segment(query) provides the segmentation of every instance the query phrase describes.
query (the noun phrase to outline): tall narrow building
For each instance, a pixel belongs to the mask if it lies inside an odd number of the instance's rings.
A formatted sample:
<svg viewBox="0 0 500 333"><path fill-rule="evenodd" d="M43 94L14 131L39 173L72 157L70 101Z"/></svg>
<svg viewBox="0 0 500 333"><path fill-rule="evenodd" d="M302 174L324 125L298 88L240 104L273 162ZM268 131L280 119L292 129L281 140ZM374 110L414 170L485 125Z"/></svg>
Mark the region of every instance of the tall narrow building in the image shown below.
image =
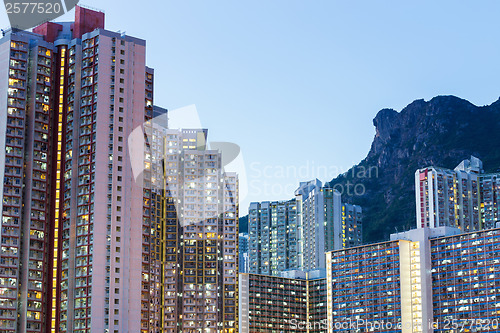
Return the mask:
<svg viewBox="0 0 500 333"><path fill-rule="evenodd" d="M129 148L131 134L154 117L161 117L167 110L153 106L153 70L145 65L146 44L144 40L104 29L104 13L76 6L75 21L60 23L47 22L29 31L9 30L0 41L0 189L4 196L0 204L1 217L0 286L0 332L144 332L235 332L237 310L237 202L238 185L236 175L222 172L220 152L200 148L196 141L206 142L206 130L185 130L161 136L159 161L152 161L151 144L142 136L142 155ZM136 177L132 166L142 165L142 177ZM158 190L157 182L169 185ZM151 173L151 168L158 165L157 174Z"/></svg>
<svg viewBox="0 0 500 333"><path fill-rule="evenodd" d="M248 243L249 237L248 233L240 233L238 238L239 242L238 245L239 252L238 250L239 256L239 273L248 273L249 269Z"/></svg>
<svg viewBox="0 0 500 333"><path fill-rule="evenodd" d="M358 246L362 244L362 210L360 206L342 203L341 198L341 193L335 189L323 185L318 179L305 182L301 182L299 188L295 191L299 214L298 223L302 231L301 235L300 244L299 269L304 270L325 269L325 252L341 249L354 246Z"/></svg>
<svg viewBox="0 0 500 333"><path fill-rule="evenodd" d="M249 233L248 245L249 255L249 273L278 276L283 272L289 270L298 270L307 271L325 268L325 252L353 246L359 246L362 242L362 210L359 206L341 203L341 193L332 188L323 185L318 179L307 182L301 182L299 187L295 193L296 197L288 201L260 202L251 202L249 209L248 223Z"/></svg>
<svg viewBox="0 0 500 333"><path fill-rule="evenodd" d="M481 196L480 217L480 221L484 228L485 229L491 228L495 227L498 222L500 222L500 173L496 173L492 174L480 174L480 192Z"/></svg>
<svg viewBox="0 0 500 333"><path fill-rule="evenodd" d="M300 229L297 223L297 207L295 199L287 201L265 202L254 202L250 204L249 213L249 233L248 244L249 272L254 274L275 275L279 275L281 271L297 268L299 264L298 259L300 249L299 247Z"/></svg>
<svg viewBox="0 0 500 333"><path fill-rule="evenodd" d="M2 212L2 240L4 244L1 262L8 264L0 281L8 290L0 303L1 311L10 315L0 325L8 332L45 332L136 331L149 332L149 282L145 277L150 273L149 260L148 219L143 219L148 202L140 185L131 178L130 158L124 143L130 132L152 117L153 71L145 67L145 41L104 29L104 13L77 7L75 11L75 21L70 23L45 23L33 29L33 33L15 30L9 31L0 43L2 56L0 90L1 116L8 127L2 140L2 180L4 197Z"/></svg>
<svg viewBox="0 0 500 333"><path fill-rule="evenodd" d="M152 322L151 332L222 332L235 333L237 328L238 272L238 181L236 173L224 172L221 151L207 149L207 131L200 129L168 129L166 125L154 121L144 125L148 139L143 182L151 184L152 211L151 230L152 250L151 260L154 272L151 276L157 288L152 288L151 301L155 318Z"/></svg>
<svg viewBox="0 0 500 333"><path fill-rule="evenodd" d="M58 49L52 44L43 40L41 36L27 32L9 32L0 41L0 188L3 198L0 204L1 214L0 289L0 331L5 332L36 332L47 331L45 318L51 317L55 299L51 290L46 286L52 286L53 247L51 222L55 221L54 201L56 187L61 185L56 180L53 170L57 162L56 155L50 153L57 149L57 136L52 125L59 120L58 109L54 107L57 88L54 73L58 71L57 54Z"/></svg>
<svg viewBox="0 0 500 333"><path fill-rule="evenodd" d="M337 248L333 247L327 247L326 251L333 249L347 248L362 245L362 209L359 205L345 204L345 202L342 206L342 218L341 239L338 239L339 246Z"/></svg>
<svg viewBox="0 0 500 333"><path fill-rule="evenodd" d="M471 159L462 161L454 170L436 167L429 167L417 170L415 174L416 204L417 228L446 226L459 228L464 231L475 231L493 228L500 219L498 212L500 201L500 174L484 174L481 160L472 156Z"/></svg>
<svg viewBox="0 0 500 333"><path fill-rule="evenodd" d="M325 268L325 232L324 215L325 211L324 209L325 199L321 190L322 184L318 179L307 182L301 182L299 187L295 192L299 213L299 224L301 227L300 247L299 264L299 269L306 271L321 268ZM334 231L330 234L335 237ZM337 197L339 201L341 197Z"/></svg>

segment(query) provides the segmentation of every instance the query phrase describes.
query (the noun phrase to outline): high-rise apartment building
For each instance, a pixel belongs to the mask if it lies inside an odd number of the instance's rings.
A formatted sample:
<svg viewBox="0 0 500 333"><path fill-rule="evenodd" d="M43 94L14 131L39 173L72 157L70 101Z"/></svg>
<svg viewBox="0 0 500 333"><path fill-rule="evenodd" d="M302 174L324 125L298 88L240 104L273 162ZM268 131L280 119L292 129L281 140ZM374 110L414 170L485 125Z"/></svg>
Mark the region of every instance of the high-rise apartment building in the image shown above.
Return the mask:
<svg viewBox="0 0 500 333"><path fill-rule="evenodd" d="M500 186L500 174L484 174L482 163L479 159L473 157L462 162L453 170L435 167L430 167L417 170L415 174L417 228L447 226L456 227L466 231L474 231L493 228L496 222L500 221L498 213Z"/></svg>
<svg viewBox="0 0 500 333"><path fill-rule="evenodd" d="M300 225L301 233L299 243L300 248L299 263L298 269L305 271L325 267L325 230L332 236L333 243L336 233L335 226L331 228L326 227L324 222L325 210L325 198L321 190L322 186L321 182L317 179L309 182L301 182L299 187L295 192L298 209L298 224ZM332 198L332 206L336 206L340 209L340 195L335 195L338 193L333 193ZM337 229L341 226L337 217L336 223Z"/></svg>
<svg viewBox="0 0 500 333"><path fill-rule="evenodd" d="M432 292L432 298L434 318L434 322L439 323L436 327L435 332L446 332L456 325L460 327L464 324L466 328L487 331L500 331L500 323L498 319L500 315L500 229L496 228L483 231L436 238L430 241Z"/></svg>
<svg viewBox="0 0 500 333"><path fill-rule="evenodd" d="M327 306L328 332L342 331L349 332L357 330L348 324L365 322L384 321L396 324L400 323L402 315L401 308L401 281L400 246L398 241L392 241L341 250L327 252ZM382 332L401 332L395 328L376 330ZM359 331L369 331L364 327L358 327Z"/></svg>
<svg viewBox="0 0 500 333"><path fill-rule="evenodd" d="M360 206L341 202L341 193L335 189L323 185L320 192L323 197L324 215L323 219L324 229L325 252L329 251L362 245L362 209Z"/></svg>
<svg viewBox="0 0 500 333"><path fill-rule="evenodd" d="M295 199L288 201L264 202L259 203L255 202L251 203L249 209L248 223L249 233L248 245L249 261L249 272L254 274L277 275L282 271L298 268L299 252L300 227L297 223L297 205Z"/></svg>
<svg viewBox="0 0 500 333"><path fill-rule="evenodd" d="M2 180L4 197L2 212L2 240L4 245L0 260L6 264L0 283L7 289L0 306L3 313L8 313L0 325L4 331L29 332L149 331L149 282L145 277L149 275L149 220L143 219L148 203L142 188L130 176L130 157L125 146L126 138L132 130L152 117L153 71L145 66L145 41L104 30L104 13L76 7L74 23L45 23L29 32L10 30L0 42L1 54L0 111L5 130L2 145Z"/></svg>
<svg viewBox="0 0 500 333"><path fill-rule="evenodd" d="M241 252L248 252L248 237L249 239L248 233L239 233L239 248Z"/></svg>
<svg viewBox="0 0 500 333"><path fill-rule="evenodd" d="M155 273L151 277L158 287L153 289L151 304L154 304L155 324L155 332L237 332L238 270L238 175L223 171L221 152L207 149L207 131L193 129L175 130L154 122L145 125L149 146L151 153L145 161L146 166L143 180L151 182L153 202L153 216L151 232L154 246L152 258Z"/></svg>
<svg viewBox="0 0 500 333"><path fill-rule="evenodd" d="M500 229L496 228L482 231L463 233L460 229L451 227L421 228L397 234L393 234L390 241L330 252L327 255L327 297L328 307L327 312L329 332L345 331L416 332L449 332L461 330L477 331L481 330L498 331L500 327L498 320L500 289Z"/></svg>
<svg viewBox="0 0 500 333"><path fill-rule="evenodd" d="M359 205L345 204L345 202L342 206L342 225L341 240L339 239L338 243L342 242L341 245L343 248L347 248L362 245L362 209ZM332 249L337 249L336 247L332 247L328 246L325 251L329 251Z"/></svg>
<svg viewBox="0 0 500 333"><path fill-rule="evenodd" d="M105 30L103 13L76 6L74 22L57 23L47 22L29 32L16 30L7 31L0 44L0 189L4 196L0 204L1 217L0 286L0 332L199 332L237 332L237 220L238 184L236 175L223 172L220 152L206 149L206 130L164 130L147 124L152 118L163 115L167 110L153 106L153 70L145 66L146 44L144 40ZM131 134L142 126L148 134L155 128L159 135L140 141L129 141ZM138 178L132 167L138 164L144 169Z"/></svg>
<svg viewBox="0 0 500 333"><path fill-rule="evenodd" d="M307 182L301 182L299 187L295 192L299 214L299 224L302 230L300 242L301 249L299 259L299 269L304 270L325 269L325 252L341 249L362 244L362 211L361 207L341 202L341 193L335 189L323 185L318 179Z"/></svg>
<svg viewBox="0 0 500 333"><path fill-rule="evenodd" d="M481 202L480 211L480 220L481 224L485 227L485 229L494 227L496 223L500 222L500 173L493 174L481 174L479 179L480 185Z"/></svg>
<svg viewBox="0 0 500 333"><path fill-rule="evenodd" d="M300 183L300 187L296 190L294 199L287 201L265 202L255 202L250 204L249 211L249 259L250 273L279 276L281 272L291 269L306 271L325 268L325 252L337 249L360 245L362 241L362 207L341 202L341 194L336 190L322 185L318 179L312 181Z"/></svg>
<svg viewBox="0 0 500 333"><path fill-rule="evenodd" d="M9 32L0 41L0 189L2 194L1 209L0 298L0 330L4 332L38 332L47 330L45 318L52 316L53 301L57 301L52 295L52 263L54 247L51 241L53 230L49 222L54 221L55 174L52 170L55 163L54 154L50 154L56 147L53 123L58 120L58 109L54 109L54 97L58 89L54 80L58 66L55 46L44 41L42 37L31 33L17 33Z"/></svg>
<svg viewBox="0 0 500 333"><path fill-rule="evenodd" d="M325 251L330 251L344 247L345 239L343 239L341 243L340 235L342 235L346 224L345 223L344 219L347 218L346 214L340 213L345 209L342 204L340 192L334 189L326 187L321 187L319 191L324 209L324 216L323 220L324 230L324 245ZM361 214L361 208L358 206L354 206L349 209L359 209L359 213ZM361 232L361 219L359 222L359 232ZM359 216L353 212L353 218L357 218ZM356 228L358 228L358 224L356 222Z"/></svg>

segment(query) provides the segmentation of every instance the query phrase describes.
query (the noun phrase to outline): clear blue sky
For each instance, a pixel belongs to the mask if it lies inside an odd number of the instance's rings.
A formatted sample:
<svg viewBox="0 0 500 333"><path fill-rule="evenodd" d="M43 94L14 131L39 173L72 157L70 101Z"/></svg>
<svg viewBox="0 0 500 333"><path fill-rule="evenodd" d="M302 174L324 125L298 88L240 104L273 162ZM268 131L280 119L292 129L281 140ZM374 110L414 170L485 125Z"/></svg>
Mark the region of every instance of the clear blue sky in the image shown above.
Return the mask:
<svg viewBox="0 0 500 333"><path fill-rule="evenodd" d="M135 1L85 0L82 4L105 10L107 29L125 31L130 35L146 39L148 47L147 61L149 66L155 68L155 104L172 109L196 103L203 126L209 128L209 137L215 141L230 141L241 145L247 167L250 194L241 202L241 214L245 214L250 201L289 199L298 183L319 174L321 181L330 180L338 170L344 171L365 157L375 133L372 121L378 110L387 107L399 110L415 99L429 99L438 94L453 94L479 105L489 104L500 97L500 1L308 1L304 0L202 1ZM8 26L5 10L0 10L0 27ZM62 19L71 20L72 15L67 15Z"/></svg>

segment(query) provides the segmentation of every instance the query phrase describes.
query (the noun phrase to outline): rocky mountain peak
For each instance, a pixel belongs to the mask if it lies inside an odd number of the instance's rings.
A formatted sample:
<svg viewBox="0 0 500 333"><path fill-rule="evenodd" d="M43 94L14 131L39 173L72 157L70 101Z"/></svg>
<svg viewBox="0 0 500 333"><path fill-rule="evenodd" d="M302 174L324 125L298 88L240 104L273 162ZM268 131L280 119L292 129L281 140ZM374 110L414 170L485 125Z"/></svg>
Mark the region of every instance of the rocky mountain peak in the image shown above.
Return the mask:
<svg viewBox="0 0 500 333"><path fill-rule="evenodd" d="M421 99L415 100L399 112L389 108L379 111L373 121L375 128L375 136L366 158L346 173L332 180L331 185L342 185L348 181L352 184L361 184L365 190L362 195L343 196L345 201L363 206L364 214L364 235L366 241L384 240L396 229L401 230L414 227L415 222L414 174L416 170L430 165L454 168L460 161L473 155L483 159L485 169L496 170L500 167L500 100L488 106L478 107L466 100L453 96L437 96L428 101ZM377 177L356 178L356 170L362 168L367 169L377 167Z"/></svg>

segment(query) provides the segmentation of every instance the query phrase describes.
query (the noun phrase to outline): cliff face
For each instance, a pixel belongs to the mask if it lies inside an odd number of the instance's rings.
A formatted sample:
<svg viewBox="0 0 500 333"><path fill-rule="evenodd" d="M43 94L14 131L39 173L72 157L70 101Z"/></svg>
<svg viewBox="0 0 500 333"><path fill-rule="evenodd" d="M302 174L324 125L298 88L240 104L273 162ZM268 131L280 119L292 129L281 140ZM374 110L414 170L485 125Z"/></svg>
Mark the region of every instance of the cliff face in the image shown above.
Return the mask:
<svg viewBox="0 0 500 333"><path fill-rule="evenodd" d="M486 172L492 172L500 169L500 100L488 106L478 107L465 100L452 96L438 96L429 101L417 100L407 106L399 113L391 109L383 109L378 113L373 122L376 129L376 134L369 152L366 158L343 175L332 180L329 184L344 192L343 201L361 205L364 213L364 242L372 242L388 239L390 233L415 226L414 174L417 169L432 165L453 169L459 162L473 155L482 159Z"/></svg>

